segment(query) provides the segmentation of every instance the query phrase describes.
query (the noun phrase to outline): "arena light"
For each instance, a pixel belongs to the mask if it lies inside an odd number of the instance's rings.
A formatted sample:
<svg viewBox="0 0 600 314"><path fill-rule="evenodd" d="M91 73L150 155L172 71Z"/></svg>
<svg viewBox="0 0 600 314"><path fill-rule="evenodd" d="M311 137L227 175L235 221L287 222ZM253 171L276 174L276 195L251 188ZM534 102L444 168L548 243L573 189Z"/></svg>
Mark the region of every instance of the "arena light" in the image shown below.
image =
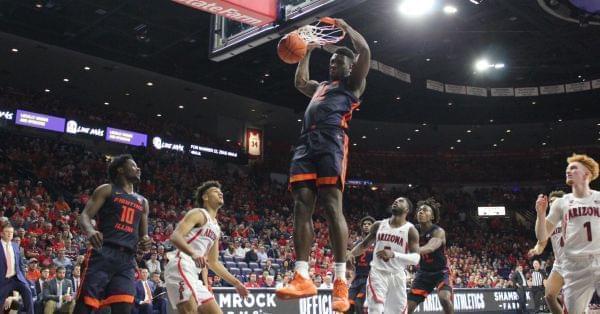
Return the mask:
<svg viewBox="0 0 600 314"><path fill-rule="evenodd" d="M178 108L180 109L184 109L184 106L183 105L179 105Z"/></svg>
<svg viewBox="0 0 600 314"><path fill-rule="evenodd" d="M444 7L443 10L444 13L450 15L457 13L457 11L458 11L456 7L449 5L448 5Z"/></svg>
<svg viewBox="0 0 600 314"><path fill-rule="evenodd" d="M17 48L13 48L12 47L11 52L16 53L20 52L19 51Z"/></svg>
<svg viewBox="0 0 600 314"><path fill-rule="evenodd" d="M495 69L497 70L505 68L505 64L500 62L501 63L490 63L487 59L483 58L484 59L480 59L475 62L475 68L476 72L484 72L490 69Z"/></svg>
<svg viewBox="0 0 600 314"><path fill-rule="evenodd" d="M479 59L475 64L475 69L480 72L486 71L489 69L490 65L487 59Z"/></svg>
<svg viewBox="0 0 600 314"><path fill-rule="evenodd" d="M44 92L48 93L52 90L49 89L44 89Z"/></svg>
<svg viewBox="0 0 600 314"><path fill-rule="evenodd" d="M405 15L414 17L423 15L430 12L433 8L434 4L434 0L404 0L401 4L399 8L401 13Z"/></svg>
<svg viewBox="0 0 600 314"><path fill-rule="evenodd" d="M83 70L84 69L86 71L88 71L92 69L88 66L84 66Z"/></svg>

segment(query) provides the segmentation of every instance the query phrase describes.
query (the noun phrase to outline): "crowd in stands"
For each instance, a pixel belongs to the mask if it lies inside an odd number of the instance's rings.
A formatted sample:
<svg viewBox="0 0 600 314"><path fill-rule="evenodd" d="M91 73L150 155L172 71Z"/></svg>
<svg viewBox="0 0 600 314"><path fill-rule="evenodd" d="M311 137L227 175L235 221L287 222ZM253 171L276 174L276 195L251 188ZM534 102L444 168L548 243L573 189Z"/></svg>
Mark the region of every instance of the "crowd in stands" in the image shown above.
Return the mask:
<svg viewBox="0 0 600 314"><path fill-rule="evenodd" d="M246 167L213 162L186 155L153 150L131 149L142 172L142 181L137 190L150 201L150 235L155 242L149 252L137 252L136 259L140 275L145 268L155 290L163 285L162 273L168 259L167 253L173 249L169 239L177 223L187 211L196 206L192 200L193 190L203 181L216 179L222 183L226 202L218 217L223 233L220 243L221 261L249 287L280 287L290 280L294 264L292 200L285 183L273 181L268 170L270 166L259 165ZM80 232L77 219L95 187L106 182L106 153L78 144L72 144L55 137L23 136L13 129L1 129L0 137L0 216L6 217L15 228L15 241L20 245L27 269L27 278L34 283L54 279L62 266L66 271L66 277L78 283L87 245L85 235ZM509 208L532 209L537 193L550 191L550 185L545 191L529 188L516 188L512 184L495 188L483 188L469 192L459 188L432 188L425 182L410 188L396 188L346 187L344 195L344 209L351 233L350 244L359 240L358 221L367 214L380 219L388 215L386 208L397 196L407 196L415 202L433 196L443 204L440 225L446 229L448 255L454 287L511 288L509 276L518 263L529 269L531 265L526 253L535 243L532 225L519 221L511 213L505 218L482 220L473 214L478 204L504 204ZM518 173L509 182L518 178L546 179L549 168L561 173L564 165L564 153L559 162L551 158L533 167L518 166L526 172L507 171L508 167L523 163L523 159L497 159L497 163L449 160L447 164L437 164L436 159L418 158L401 162L402 166L391 166L395 157L369 157L357 153L352 156L357 160L350 168L350 175L381 177L383 181L395 178L424 178L418 169L426 169L432 180L471 180L479 182L505 178L504 173ZM317 209L314 222L315 238L310 260L310 273L319 288L331 288L333 268L332 252L329 244L327 224L321 212ZM7 103L30 106L48 114L58 109L42 95L25 105L26 96L4 92L1 97ZM105 111L92 115L86 110L72 108L74 116L86 112L87 118L108 121L116 117ZM139 125L122 125L134 129L164 127L164 122L156 123L146 121ZM209 282L212 287L228 286L219 276L210 273ZM551 267L552 262L548 248L542 258L545 267ZM43 293L38 293L38 302L44 303ZM211 138L197 135L210 143ZM44 111L37 107L45 103ZM118 118L126 124L128 119ZM386 169L376 173L374 169Z"/></svg>
<svg viewBox="0 0 600 314"><path fill-rule="evenodd" d="M156 244L150 252L138 254L138 266L159 273L164 269L167 253L172 247L168 241L177 221L194 205L191 199L193 188L203 181L216 178L223 183L226 202L218 217L223 230L223 237L220 243L223 261L254 263L260 267L250 268L256 276L256 284L267 285L272 275L273 285L283 282L293 267L294 254L291 241L292 229L292 201L285 184L270 181L267 173L256 173L252 167L246 171L234 169L181 155L148 151L136 155L136 162L141 166L143 179L138 191L150 200L151 235ZM57 140L28 137L16 137L7 132L1 132L0 139L6 144L2 152L0 198L1 213L10 219L16 229L25 257L38 260L38 267L48 267L52 277L56 266L62 265L70 269L81 263L86 241L76 223L77 217L95 187L105 182L106 159L103 154L91 151L82 146L64 143ZM503 220L479 221L470 214L478 204L499 202L531 207L538 191L527 189L517 191L498 188L481 189L470 193L458 190L439 191L420 185L409 190L391 190L349 187L345 190L345 212L349 220L351 230L358 230L357 221L367 214L380 218L386 217L385 207L398 195L406 195L415 201L433 195L444 205L440 222L448 231L448 252L458 285L473 286L483 279L485 285L495 286L508 276L515 263L526 263L525 252L534 244L531 230L516 227ZM318 281L328 282L332 267L332 254L328 242L327 224L318 209L315 221L316 239L310 264ZM352 231L351 242L355 242L359 235ZM251 283L252 276L245 274L244 279ZM468 232L469 238L458 236ZM213 279L217 286L224 283Z"/></svg>

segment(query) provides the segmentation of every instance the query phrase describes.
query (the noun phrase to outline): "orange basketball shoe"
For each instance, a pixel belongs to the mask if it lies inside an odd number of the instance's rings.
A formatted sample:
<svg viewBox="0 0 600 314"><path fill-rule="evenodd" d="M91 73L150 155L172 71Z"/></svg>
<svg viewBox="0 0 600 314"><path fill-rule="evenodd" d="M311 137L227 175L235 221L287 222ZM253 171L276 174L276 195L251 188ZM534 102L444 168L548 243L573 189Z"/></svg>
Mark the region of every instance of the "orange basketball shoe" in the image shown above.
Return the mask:
<svg viewBox="0 0 600 314"><path fill-rule="evenodd" d="M294 277L287 286L276 290L276 296L281 299L295 299L313 296L317 294L317 289L312 280L305 278L297 272L295 272ZM347 294L347 287L346 289L346 296Z"/></svg>
<svg viewBox="0 0 600 314"><path fill-rule="evenodd" d="M333 311L342 312L346 312L350 308L350 304L348 298L348 286L346 282L341 279L336 279L333 286L332 301L333 305L332 307Z"/></svg>

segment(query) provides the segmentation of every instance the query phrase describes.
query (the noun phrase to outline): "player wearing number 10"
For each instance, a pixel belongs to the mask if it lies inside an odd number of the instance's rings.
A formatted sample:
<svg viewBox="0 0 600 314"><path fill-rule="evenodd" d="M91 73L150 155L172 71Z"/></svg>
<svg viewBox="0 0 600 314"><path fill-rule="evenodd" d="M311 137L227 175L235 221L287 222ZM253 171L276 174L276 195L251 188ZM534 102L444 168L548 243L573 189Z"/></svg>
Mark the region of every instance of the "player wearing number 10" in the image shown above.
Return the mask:
<svg viewBox="0 0 600 314"><path fill-rule="evenodd" d="M586 155L579 155L575 154L567 159L568 165L566 171L566 183L572 187L572 192L553 202L549 214L546 218L546 210L548 206L548 197L540 194L536 202L537 217L535 229L537 240L546 241L553 232L559 222L562 222L562 235L561 244L564 248L562 267L564 278L564 285L563 292L565 313L578 314L583 313L593 296L594 291L600 292L600 192L590 189L590 182L599 177L599 165L595 160Z"/></svg>
<svg viewBox="0 0 600 314"><path fill-rule="evenodd" d="M134 192L134 185L140 181L141 172L131 155L120 155L113 158L108 167L108 174L110 183L101 185L93 192L80 217L79 224L82 230L86 233L93 248L88 251L84 264L81 286L78 290L77 302L74 313L89 313L101 307L110 306L112 313L131 313L135 292L135 266L133 262L138 243L146 250L151 242L147 234L148 228L148 201L142 196ZM95 229L90 220L96 216L98 230Z"/></svg>

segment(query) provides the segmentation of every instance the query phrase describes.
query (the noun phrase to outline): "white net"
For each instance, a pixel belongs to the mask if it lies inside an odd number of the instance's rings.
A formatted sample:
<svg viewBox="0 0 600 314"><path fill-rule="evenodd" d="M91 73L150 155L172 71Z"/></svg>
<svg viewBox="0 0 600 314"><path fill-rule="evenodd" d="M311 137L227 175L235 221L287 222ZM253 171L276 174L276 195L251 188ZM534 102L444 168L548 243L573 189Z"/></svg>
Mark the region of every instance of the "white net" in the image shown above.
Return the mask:
<svg viewBox="0 0 600 314"><path fill-rule="evenodd" d="M297 30L298 35L308 44L326 45L330 44L334 44L338 42L344 38L345 34L343 30L332 24L323 21L319 21L316 25L307 25L302 27Z"/></svg>

